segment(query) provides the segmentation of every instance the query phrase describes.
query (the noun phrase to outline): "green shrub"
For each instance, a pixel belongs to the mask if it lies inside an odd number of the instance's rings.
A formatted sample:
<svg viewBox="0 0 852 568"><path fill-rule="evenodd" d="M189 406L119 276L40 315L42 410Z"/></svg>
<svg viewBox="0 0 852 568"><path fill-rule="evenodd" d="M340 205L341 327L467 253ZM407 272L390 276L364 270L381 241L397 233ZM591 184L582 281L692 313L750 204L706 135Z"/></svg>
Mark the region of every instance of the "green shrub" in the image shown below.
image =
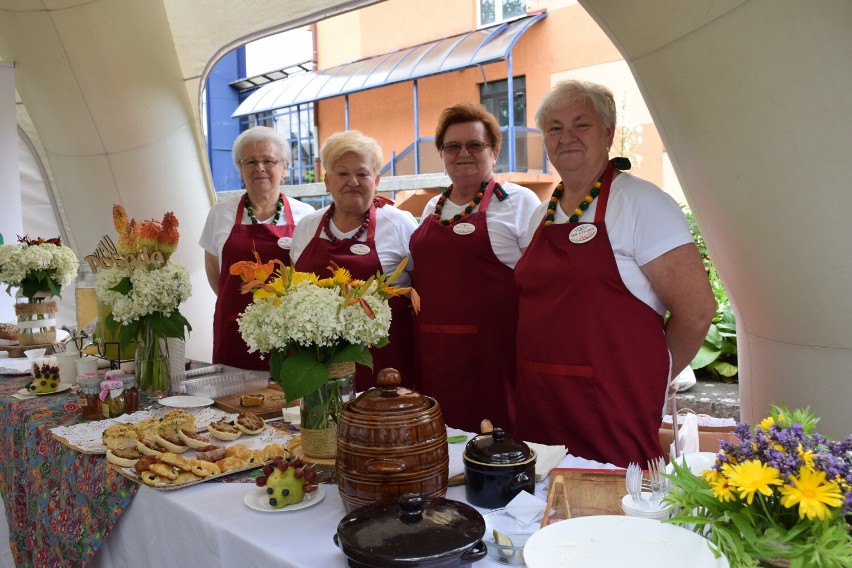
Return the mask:
<svg viewBox="0 0 852 568"><path fill-rule="evenodd" d="M737 380L738 367L737 362L736 324L732 307L726 291L708 254L707 249L693 215L689 209L684 206L684 211L697 247L702 257L716 302L716 313L713 319L704 342L690 364L692 370L701 371L711 378L720 378L728 383Z"/></svg>

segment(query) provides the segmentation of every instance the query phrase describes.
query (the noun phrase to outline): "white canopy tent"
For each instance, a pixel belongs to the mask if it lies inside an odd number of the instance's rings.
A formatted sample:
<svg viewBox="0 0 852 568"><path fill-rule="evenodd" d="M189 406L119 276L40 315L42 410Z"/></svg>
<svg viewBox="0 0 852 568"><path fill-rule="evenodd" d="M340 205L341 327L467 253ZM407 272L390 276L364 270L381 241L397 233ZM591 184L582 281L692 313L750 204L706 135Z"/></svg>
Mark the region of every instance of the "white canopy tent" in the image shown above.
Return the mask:
<svg viewBox="0 0 852 568"><path fill-rule="evenodd" d="M852 365L852 311L848 297L852 258L844 253L852 231L846 220L852 198L841 155L852 112L852 66L836 64L852 51L852 3L841 0L715 0L624 2L620 0L583 0L579 1L609 35L631 67L664 140L676 172L738 311L742 416L746 421L764 416L771 401L810 407L823 418L822 432L843 437L852 432L850 369ZM181 221L182 241L175 258L191 267L194 293L185 310L194 328L186 351L191 358L209 359L213 300L203 272L201 251L195 244L213 197L202 141L198 104L202 80L218 56L248 40L372 3L368 0L345 2L330 0L39 0L0 0L0 59L15 63L14 81L20 98L16 122L38 139L34 145L50 179L58 225L78 252L92 251L101 235L111 233L111 204L121 203L138 218L158 217L172 209Z"/></svg>

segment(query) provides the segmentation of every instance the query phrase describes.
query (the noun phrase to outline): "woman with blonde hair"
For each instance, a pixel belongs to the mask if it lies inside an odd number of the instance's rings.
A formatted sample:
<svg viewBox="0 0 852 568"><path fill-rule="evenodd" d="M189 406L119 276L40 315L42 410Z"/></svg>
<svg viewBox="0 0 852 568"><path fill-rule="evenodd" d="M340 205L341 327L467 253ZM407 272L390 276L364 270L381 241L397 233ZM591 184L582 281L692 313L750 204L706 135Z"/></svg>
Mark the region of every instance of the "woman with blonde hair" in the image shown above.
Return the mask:
<svg viewBox="0 0 852 568"><path fill-rule="evenodd" d="M332 204L307 216L300 222L293 236L292 257L296 270L315 273L321 278L331 276L331 262L348 270L354 278L365 280L379 272L389 274L409 256L408 241L417 224L411 214L393 207L392 202L376 195L383 157L379 144L371 138L355 130L335 133L327 139L321 150L321 162L326 172L324 181L332 200ZM391 297L392 320L388 345L372 351L374 365L372 373L367 367L359 365L356 377L356 390L361 391L376 385L374 375L383 368L392 367L400 371L404 384L413 384L411 321L411 306L408 296ZM403 271L394 285L400 287L410 286L411 280L408 271Z"/></svg>

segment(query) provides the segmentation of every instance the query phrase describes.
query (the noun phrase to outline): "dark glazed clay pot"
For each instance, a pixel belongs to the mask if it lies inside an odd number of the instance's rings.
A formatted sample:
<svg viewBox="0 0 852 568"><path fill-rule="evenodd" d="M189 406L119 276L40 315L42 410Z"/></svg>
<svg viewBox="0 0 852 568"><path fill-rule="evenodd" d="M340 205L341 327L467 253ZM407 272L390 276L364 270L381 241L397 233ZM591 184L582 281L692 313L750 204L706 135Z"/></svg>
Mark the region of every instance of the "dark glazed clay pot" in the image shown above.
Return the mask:
<svg viewBox="0 0 852 568"><path fill-rule="evenodd" d="M453 568L477 561L486 555L487 550L482 540L485 530L485 522L480 513L465 503L437 497L425 498L416 494L407 494L396 498L360 507L346 515L339 523L333 540L348 558L349 566L353 568Z"/></svg>
<svg viewBox="0 0 852 568"><path fill-rule="evenodd" d="M503 507L522 491L534 494L536 453L523 442L508 438L502 429L496 428L490 433L478 435L469 441L463 453L463 458L465 473L465 489L467 501L476 506L486 508L496 508Z"/></svg>
<svg viewBox="0 0 852 568"><path fill-rule="evenodd" d="M440 407L436 400L399 386L401 377L395 369L384 369L378 374L378 388L373 388L343 406L338 426L336 463L341 497L347 512L364 505L398 497L407 493L421 494L425 497L439 497L445 495L448 481L449 458L445 427Z"/></svg>

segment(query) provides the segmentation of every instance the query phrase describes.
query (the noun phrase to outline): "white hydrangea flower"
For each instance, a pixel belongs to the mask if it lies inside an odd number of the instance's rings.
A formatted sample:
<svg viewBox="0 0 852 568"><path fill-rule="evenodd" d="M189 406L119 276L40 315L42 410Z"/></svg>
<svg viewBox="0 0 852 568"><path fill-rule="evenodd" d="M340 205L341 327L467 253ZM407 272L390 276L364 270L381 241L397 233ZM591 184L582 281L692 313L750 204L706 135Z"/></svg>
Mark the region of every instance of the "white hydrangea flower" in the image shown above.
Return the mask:
<svg viewBox="0 0 852 568"><path fill-rule="evenodd" d="M168 263L159 267L144 267L126 268L112 267L98 271L98 282L96 288L96 295L98 300L110 306L113 318L120 323L126 324L141 318L158 312L166 316L177 310L179 305L191 296L191 285L188 272L184 266L176 263ZM127 296L112 289L124 279L130 277L131 289Z"/></svg>

